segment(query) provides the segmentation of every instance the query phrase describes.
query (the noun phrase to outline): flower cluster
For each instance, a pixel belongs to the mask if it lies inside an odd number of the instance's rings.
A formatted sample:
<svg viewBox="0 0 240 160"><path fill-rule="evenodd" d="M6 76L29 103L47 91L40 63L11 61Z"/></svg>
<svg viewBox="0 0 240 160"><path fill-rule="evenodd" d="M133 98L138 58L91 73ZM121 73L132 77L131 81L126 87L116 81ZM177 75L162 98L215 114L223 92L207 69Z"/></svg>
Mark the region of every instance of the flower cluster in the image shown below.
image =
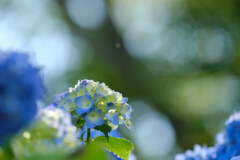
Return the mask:
<svg viewBox="0 0 240 160"><path fill-rule="evenodd" d="M195 145L193 151L189 150L184 154L180 154L176 155L175 160L215 160L217 155L216 154L215 148L213 147L207 148L209 147L203 146L203 147L199 145Z"/></svg>
<svg viewBox="0 0 240 160"><path fill-rule="evenodd" d="M76 123L80 121L83 121L87 128L93 128L105 124L111 126L113 130L117 129L119 125L123 123L130 129L132 129L132 125L130 120L132 116L132 110L131 105L127 104L128 98L123 97L121 93L113 91L107 86L103 83L95 82L91 80L81 80L83 81L78 81L77 85L73 88L69 88L69 91L59 94L54 96L54 105L67 111L72 114L73 123L77 124Z"/></svg>
<svg viewBox="0 0 240 160"><path fill-rule="evenodd" d="M240 155L240 113L234 113L226 122L225 132L219 133L216 139L217 139L217 143L218 151L217 149L218 160L231 159L232 157Z"/></svg>
<svg viewBox="0 0 240 160"><path fill-rule="evenodd" d="M41 110L40 111L38 115L39 118L38 123L42 123L47 128L52 128L50 129L55 131L56 132L52 132L52 137L56 140L54 141L56 145L63 147L72 148L74 149L74 147L78 146L79 142L76 136L76 127L72 125L71 119L71 115L63 110L52 106L50 106L46 108ZM36 126L39 127L39 124ZM49 133L51 132L46 132Z"/></svg>
<svg viewBox="0 0 240 160"><path fill-rule="evenodd" d="M216 139L216 143L214 147L202 147L198 145L194 147L193 151L188 150L185 154L180 154L176 155L175 160L229 160L234 157L240 155L240 113L236 113L232 115L231 115L229 119L226 122L226 126L224 131L217 134Z"/></svg>
<svg viewBox="0 0 240 160"><path fill-rule="evenodd" d="M124 139L112 138L119 135L116 130L120 124L124 124L131 129L132 125L130 121L132 116L132 107L127 103L128 99L123 97L120 93L112 90L103 83L96 82L89 80L78 81L76 86L68 91L54 96L54 102L46 108L37 108L37 101L41 99L45 90L39 73L39 69L35 68L30 64L28 55L20 53L2 53L0 50L0 159L71 159L79 158L92 159L92 153L101 154L98 159L107 158L103 149L108 149L110 154L114 154L127 160L130 152L134 149L132 143ZM91 137L100 136L104 134L108 141L103 140L99 137L92 141ZM110 143L110 138L114 145L106 148L105 144ZM94 144L85 146L81 141ZM87 135L83 134L87 131ZM19 134L12 135L17 132ZM78 137L77 133L81 134ZM108 137L108 134L113 137ZM87 137L84 141L84 136Z"/></svg>
<svg viewBox="0 0 240 160"><path fill-rule="evenodd" d="M64 153L73 151L76 147L80 145L80 141L76 138L76 127L71 124L71 118L70 114L62 110L52 106L43 109L39 111L38 115L33 123L28 130L24 131L21 135L16 137L11 141L14 153L16 157L20 159L26 157L36 154L45 154L50 153L56 151L60 151Z"/></svg>
<svg viewBox="0 0 240 160"><path fill-rule="evenodd" d="M43 95L45 89L43 83L39 74L39 69L35 68L30 64L28 55L20 53L14 52L8 53L4 53L0 50L0 118L1 116L0 123L0 144L4 142L8 136L18 131L24 126L30 123L33 118L37 112L37 102Z"/></svg>

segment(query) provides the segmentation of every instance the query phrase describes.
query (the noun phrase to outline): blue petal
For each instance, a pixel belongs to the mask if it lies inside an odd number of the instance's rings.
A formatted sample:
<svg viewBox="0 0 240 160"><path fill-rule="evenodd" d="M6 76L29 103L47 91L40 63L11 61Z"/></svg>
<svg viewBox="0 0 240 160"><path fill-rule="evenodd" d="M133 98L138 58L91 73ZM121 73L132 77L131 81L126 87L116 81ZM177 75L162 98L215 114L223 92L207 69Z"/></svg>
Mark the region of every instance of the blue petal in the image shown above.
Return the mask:
<svg viewBox="0 0 240 160"><path fill-rule="evenodd" d="M230 160L240 160L240 156L236 157L234 157Z"/></svg>
<svg viewBox="0 0 240 160"><path fill-rule="evenodd" d="M91 111L90 111L85 118L86 122L87 129L88 128L93 128L98 125L102 125L104 122L103 116L102 115L102 111L99 109L95 109Z"/></svg>
<svg viewBox="0 0 240 160"><path fill-rule="evenodd" d="M96 93L94 94L95 106L100 109L105 113L106 111L106 107L107 109L106 105L107 101L108 102L107 98L100 93Z"/></svg>
<svg viewBox="0 0 240 160"><path fill-rule="evenodd" d="M132 117L133 112L132 108L129 104L125 103L122 105L121 111L120 109L120 114L126 119L131 119Z"/></svg>
<svg viewBox="0 0 240 160"><path fill-rule="evenodd" d="M105 114L105 116L109 121L115 125L119 125L119 115L115 112L107 112L109 113Z"/></svg>
<svg viewBox="0 0 240 160"><path fill-rule="evenodd" d="M119 130L111 130L111 133L110 131L109 136L115 137L118 138L122 138L122 137L118 131Z"/></svg>
<svg viewBox="0 0 240 160"><path fill-rule="evenodd" d="M58 107L63 109L68 112L74 111L77 107L75 103L71 100L63 100L59 103Z"/></svg>
<svg viewBox="0 0 240 160"><path fill-rule="evenodd" d="M98 101L102 99L106 99L106 97L102 94L100 92L96 91L96 93L94 94L94 98L97 102ZM97 90L98 90L98 89L97 88Z"/></svg>
<svg viewBox="0 0 240 160"><path fill-rule="evenodd" d="M123 103L127 103L128 99L127 97L123 97L121 101Z"/></svg>
<svg viewBox="0 0 240 160"><path fill-rule="evenodd" d="M116 110L116 105L114 103L110 102L109 101L106 105L107 107L107 111L112 110Z"/></svg>
<svg viewBox="0 0 240 160"><path fill-rule="evenodd" d="M110 95L110 93L112 90L108 88L106 87L108 86L102 86L98 88L96 88L96 93L102 95L106 97L106 96Z"/></svg>
<svg viewBox="0 0 240 160"><path fill-rule="evenodd" d="M92 92L93 88L95 88L96 82L95 82L91 80L83 80L79 82L77 83L79 83L77 89L76 87L76 92L77 96L81 96L85 94L85 91Z"/></svg>
<svg viewBox="0 0 240 160"><path fill-rule="evenodd" d="M83 96L85 94L85 90L84 86L79 86L76 88L76 92L77 96Z"/></svg>
<svg viewBox="0 0 240 160"><path fill-rule="evenodd" d="M76 112L79 114L81 114L87 112L91 110L92 107L93 109L94 103L94 102L91 95L89 93L84 96L82 96L75 98L75 103L77 106Z"/></svg>
<svg viewBox="0 0 240 160"><path fill-rule="evenodd" d="M91 129L91 138L94 139L99 136L103 136L105 135L101 132L94 129ZM78 139L85 131L84 138L85 140L87 137L87 128L85 124L83 127L83 128L78 130L77 135ZM118 131L119 130L111 130L111 133L110 131L109 136L118 138L122 138L122 137Z"/></svg>
<svg viewBox="0 0 240 160"><path fill-rule="evenodd" d="M134 128L130 120L128 119L123 121L125 122L124 123L126 127L132 131L134 130Z"/></svg>
<svg viewBox="0 0 240 160"><path fill-rule="evenodd" d="M87 126L85 125L84 124L83 128L78 130L77 135L78 139L84 132L83 138L86 139L87 137ZM91 129L91 133L90 137L93 139L94 139L99 136L104 136L104 134L100 131L93 129Z"/></svg>
<svg viewBox="0 0 240 160"><path fill-rule="evenodd" d="M53 96L53 100L54 104L56 104L60 103L60 102L64 96L67 92L62 92L64 93L56 94Z"/></svg>
<svg viewBox="0 0 240 160"><path fill-rule="evenodd" d="M76 96L74 91L70 92L65 92L67 93L63 96L64 98L65 99L74 99Z"/></svg>

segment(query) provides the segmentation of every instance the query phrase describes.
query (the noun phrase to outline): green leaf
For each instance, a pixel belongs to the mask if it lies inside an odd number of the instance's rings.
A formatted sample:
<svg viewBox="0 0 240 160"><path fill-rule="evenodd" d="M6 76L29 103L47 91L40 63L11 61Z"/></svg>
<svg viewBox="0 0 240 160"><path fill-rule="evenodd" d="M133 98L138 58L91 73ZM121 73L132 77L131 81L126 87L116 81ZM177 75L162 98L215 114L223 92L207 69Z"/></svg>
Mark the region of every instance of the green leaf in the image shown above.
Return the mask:
<svg viewBox="0 0 240 160"><path fill-rule="evenodd" d="M109 141L108 142L104 136L98 136L100 137L96 137L94 141L95 143L99 143L102 147L112 152L123 159L126 160L128 159L131 152L134 148L133 144L129 141L123 138L121 138L109 137Z"/></svg>
<svg viewBox="0 0 240 160"><path fill-rule="evenodd" d="M83 150L81 149L72 156L67 158L69 159L67 160L109 160L107 155L104 149L97 144L95 143L88 143L84 149Z"/></svg>
<svg viewBox="0 0 240 160"><path fill-rule="evenodd" d="M87 142L84 140L84 136L85 132L83 132L80 138L80 140L82 140L83 142Z"/></svg>
<svg viewBox="0 0 240 160"><path fill-rule="evenodd" d="M82 128L85 122L85 120L81 119L79 119L76 123L75 125L77 129L76 128L76 132L78 132L79 128Z"/></svg>
<svg viewBox="0 0 240 160"><path fill-rule="evenodd" d="M107 141L109 141L109 137L108 134L111 130L112 128L106 124L104 124L100 126L97 126L93 129L95 129L104 133L104 134L107 139Z"/></svg>

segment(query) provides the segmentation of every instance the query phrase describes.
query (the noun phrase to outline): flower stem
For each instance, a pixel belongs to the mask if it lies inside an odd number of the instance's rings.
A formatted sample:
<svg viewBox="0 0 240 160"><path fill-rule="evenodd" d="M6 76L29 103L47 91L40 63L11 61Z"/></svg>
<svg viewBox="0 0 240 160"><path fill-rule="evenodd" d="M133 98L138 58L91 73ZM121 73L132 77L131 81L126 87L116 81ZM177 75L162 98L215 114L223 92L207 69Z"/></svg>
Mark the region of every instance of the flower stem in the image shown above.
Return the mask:
<svg viewBox="0 0 240 160"><path fill-rule="evenodd" d="M87 131L87 142L90 142L91 130L91 128L88 128Z"/></svg>

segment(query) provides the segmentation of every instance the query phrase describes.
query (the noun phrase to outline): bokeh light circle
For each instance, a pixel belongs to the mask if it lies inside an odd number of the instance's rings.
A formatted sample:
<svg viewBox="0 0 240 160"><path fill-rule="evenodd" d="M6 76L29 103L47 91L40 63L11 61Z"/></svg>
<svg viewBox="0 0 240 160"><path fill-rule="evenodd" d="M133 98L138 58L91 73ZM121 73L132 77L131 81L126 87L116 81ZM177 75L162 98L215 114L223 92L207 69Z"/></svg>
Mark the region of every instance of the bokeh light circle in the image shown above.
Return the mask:
<svg viewBox="0 0 240 160"><path fill-rule="evenodd" d="M87 29L95 29L99 27L104 21L106 14L106 9L104 0L68 0L67 2L66 0L66 5L69 15L74 22L80 26Z"/></svg>

